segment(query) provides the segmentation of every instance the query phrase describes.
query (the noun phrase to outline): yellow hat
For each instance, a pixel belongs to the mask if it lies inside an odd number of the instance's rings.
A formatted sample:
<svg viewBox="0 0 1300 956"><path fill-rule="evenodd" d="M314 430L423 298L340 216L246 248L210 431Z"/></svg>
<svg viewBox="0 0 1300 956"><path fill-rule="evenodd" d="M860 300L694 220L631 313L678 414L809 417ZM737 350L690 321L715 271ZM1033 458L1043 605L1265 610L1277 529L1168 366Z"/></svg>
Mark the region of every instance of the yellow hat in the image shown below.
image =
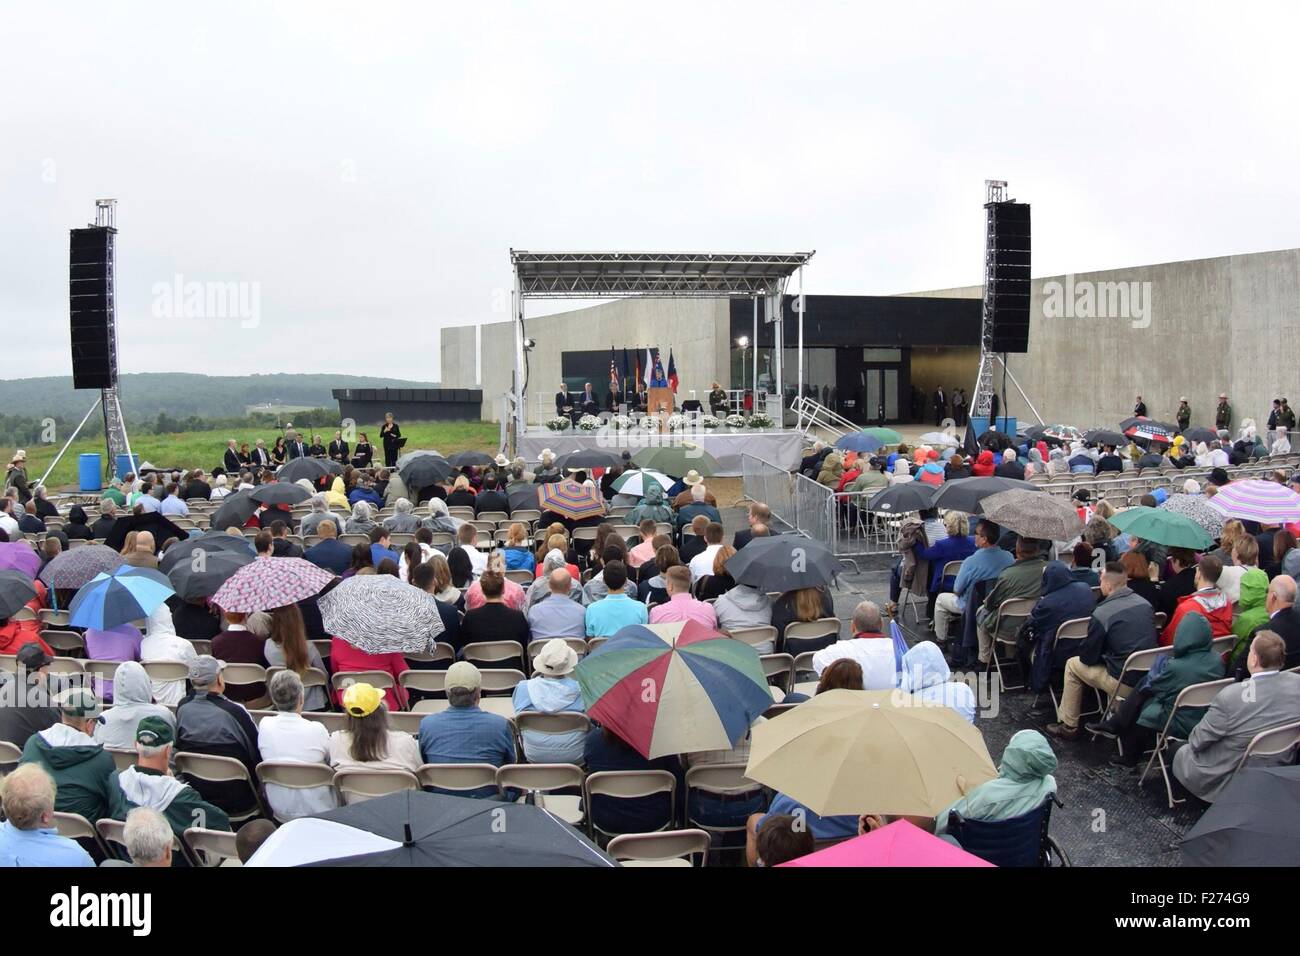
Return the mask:
<svg viewBox="0 0 1300 956"><path fill-rule="evenodd" d="M384 693L372 685L364 682L358 682L348 686L343 695L342 701L345 711L350 715L359 718L369 716L381 705L384 699Z"/></svg>

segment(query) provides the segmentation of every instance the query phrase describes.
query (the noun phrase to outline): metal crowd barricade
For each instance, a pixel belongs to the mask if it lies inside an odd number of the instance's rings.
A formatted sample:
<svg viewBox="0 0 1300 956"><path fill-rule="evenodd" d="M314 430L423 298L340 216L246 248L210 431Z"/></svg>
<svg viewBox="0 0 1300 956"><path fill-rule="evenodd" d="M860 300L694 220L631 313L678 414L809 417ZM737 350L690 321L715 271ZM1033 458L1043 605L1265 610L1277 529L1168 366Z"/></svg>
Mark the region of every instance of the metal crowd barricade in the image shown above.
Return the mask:
<svg viewBox="0 0 1300 956"><path fill-rule="evenodd" d="M794 482L794 513L798 530L809 537L830 545L832 541L832 530L834 525L833 490L803 475L796 475Z"/></svg>
<svg viewBox="0 0 1300 956"><path fill-rule="evenodd" d="M747 454L742 454L742 492L745 499L767 503L773 519L789 529L798 528L795 500L793 494L793 477L789 472L770 462Z"/></svg>

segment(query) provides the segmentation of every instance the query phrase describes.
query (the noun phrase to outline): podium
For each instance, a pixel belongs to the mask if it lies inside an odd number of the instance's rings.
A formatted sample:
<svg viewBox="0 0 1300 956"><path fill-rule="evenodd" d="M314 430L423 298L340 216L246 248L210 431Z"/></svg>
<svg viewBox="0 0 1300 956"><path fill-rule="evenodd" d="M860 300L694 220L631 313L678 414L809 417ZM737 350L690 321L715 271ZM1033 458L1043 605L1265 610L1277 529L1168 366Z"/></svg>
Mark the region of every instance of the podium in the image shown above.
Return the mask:
<svg viewBox="0 0 1300 956"><path fill-rule="evenodd" d="M671 387L649 387L648 392L647 413L652 415L659 414L668 415L672 413L674 405L674 394Z"/></svg>

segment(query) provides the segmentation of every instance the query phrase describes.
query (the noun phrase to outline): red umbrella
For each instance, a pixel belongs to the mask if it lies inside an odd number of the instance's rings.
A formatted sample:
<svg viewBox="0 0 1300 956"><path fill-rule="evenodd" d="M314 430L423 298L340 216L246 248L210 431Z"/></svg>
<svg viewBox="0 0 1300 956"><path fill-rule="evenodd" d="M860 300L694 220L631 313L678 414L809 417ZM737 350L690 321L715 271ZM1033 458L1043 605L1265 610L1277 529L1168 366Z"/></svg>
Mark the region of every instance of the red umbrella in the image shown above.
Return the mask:
<svg viewBox="0 0 1300 956"><path fill-rule="evenodd" d="M303 559L282 557L278 558L269 557L258 559L235 572L213 595L211 600L224 611L238 613L251 613L294 604L319 593L333 578L332 574Z"/></svg>
<svg viewBox="0 0 1300 956"><path fill-rule="evenodd" d="M990 863L920 829L906 820L897 820L884 827L780 865L791 867L992 867Z"/></svg>
<svg viewBox="0 0 1300 956"><path fill-rule="evenodd" d="M598 490L578 483L570 479L566 479L559 482L545 483L538 487L538 500L541 511L551 511L575 521L604 515L605 511L604 501Z"/></svg>

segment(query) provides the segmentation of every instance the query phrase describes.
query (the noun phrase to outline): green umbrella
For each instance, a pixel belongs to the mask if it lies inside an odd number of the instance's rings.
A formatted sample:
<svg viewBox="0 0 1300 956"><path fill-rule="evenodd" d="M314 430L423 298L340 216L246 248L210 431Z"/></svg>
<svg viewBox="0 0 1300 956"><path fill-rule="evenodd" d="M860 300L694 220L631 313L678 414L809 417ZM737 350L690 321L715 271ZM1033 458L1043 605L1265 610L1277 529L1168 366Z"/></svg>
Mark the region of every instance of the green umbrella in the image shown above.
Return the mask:
<svg viewBox="0 0 1300 956"><path fill-rule="evenodd" d="M1186 516L1165 510L1143 506L1135 506L1121 511L1108 520L1114 527L1134 537L1170 547L1182 547L1194 550L1205 550L1213 544L1213 539L1202 527Z"/></svg>
<svg viewBox="0 0 1300 956"><path fill-rule="evenodd" d="M694 442L686 440L677 443L642 448L633 455L632 462L639 467L653 469L678 479L693 469L706 476L714 474L719 470L719 464L715 458Z"/></svg>
<svg viewBox="0 0 1300 956"><path fill-rule="evenodd" d="M902 443L903 439L902 435L893 429L882 427L870 427L862 430L863 433L874 437L885 445L896 445Z"/></svg>

